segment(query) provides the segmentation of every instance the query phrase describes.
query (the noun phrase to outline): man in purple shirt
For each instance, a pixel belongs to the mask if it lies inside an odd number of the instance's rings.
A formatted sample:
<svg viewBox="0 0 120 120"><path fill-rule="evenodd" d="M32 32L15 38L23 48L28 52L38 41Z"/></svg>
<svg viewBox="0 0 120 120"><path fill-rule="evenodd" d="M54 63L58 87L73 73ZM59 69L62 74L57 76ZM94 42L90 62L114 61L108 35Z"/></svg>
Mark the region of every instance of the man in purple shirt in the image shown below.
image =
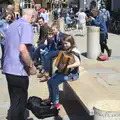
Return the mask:
<svg viewBox="0 0 120 120"><path fill-rule="evenodd" d="M5 43L4 48L5 51L4 56L3 73L5 73L8 85L8 89L10 98L10 114L8 114L8 118L11 120L25 120L24 115L24 111L25 113L27 99L28 93L29 78L27 77L31 74L35 74L36 73L36 69L30 56L30 50L32 46L33 35L31 23L34 17L34 10L30 9L25 9L23 12L23 17L13 22L9 27L6 33Z"/></svg>

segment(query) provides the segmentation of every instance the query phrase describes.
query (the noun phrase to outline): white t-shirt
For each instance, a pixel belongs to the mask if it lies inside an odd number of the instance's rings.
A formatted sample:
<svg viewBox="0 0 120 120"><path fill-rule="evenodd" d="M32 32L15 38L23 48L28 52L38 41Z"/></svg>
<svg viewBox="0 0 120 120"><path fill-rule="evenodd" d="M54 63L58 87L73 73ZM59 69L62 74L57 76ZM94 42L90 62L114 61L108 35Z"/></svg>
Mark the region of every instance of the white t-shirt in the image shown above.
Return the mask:
<svg viewBox="0 0 120 120"><path fill-rule="evenodd" d="M49 18L49 17L48 13L42 13L41 12L40 17L43 17L46 24L47 22L48 24Z"/></svg>
<svg viewBox="0 0 120 120"><path fill-rule="evenodd" d="M78 15L79 24L85 24L86 22L86 14L84 12L80 12L76 15Z"/></svg>

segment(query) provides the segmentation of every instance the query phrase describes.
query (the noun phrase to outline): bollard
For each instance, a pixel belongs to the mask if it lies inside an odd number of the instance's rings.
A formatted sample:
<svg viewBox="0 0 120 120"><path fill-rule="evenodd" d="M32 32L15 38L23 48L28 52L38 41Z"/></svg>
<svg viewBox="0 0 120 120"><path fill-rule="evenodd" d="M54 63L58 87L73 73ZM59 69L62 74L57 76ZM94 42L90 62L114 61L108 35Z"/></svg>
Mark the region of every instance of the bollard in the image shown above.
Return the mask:
<svg viewBox="0 0 120 120"><path fill-rule="evenodd" d="M94 111L94 120L120 120L120 100L104 100L100 101L97 101L95 107L93 107Z"/></svg>
<svg viewBox="0 0 120 120"><path fill-rule="evenodd" d="M98 55L99 57L100 51L100 43L99 45L100 37L100 28L98 27L92 26L88 26L87 29L87 58L93 59L97 59Z"/></svg>

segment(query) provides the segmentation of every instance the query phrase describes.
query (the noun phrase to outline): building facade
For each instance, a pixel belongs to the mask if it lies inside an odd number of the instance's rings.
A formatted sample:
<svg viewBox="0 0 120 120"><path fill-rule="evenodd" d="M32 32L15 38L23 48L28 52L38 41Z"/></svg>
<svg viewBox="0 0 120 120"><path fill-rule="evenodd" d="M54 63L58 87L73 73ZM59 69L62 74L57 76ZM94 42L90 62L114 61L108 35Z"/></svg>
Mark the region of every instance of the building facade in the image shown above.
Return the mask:
<svg viewBox="0 0 120 120"><path fill-rule="evenodd" d="M84 8L82 9L89 8L90 8L91 3L93 0L79 0L79 8ZM94 0L96 3L96 7L97 5L97 0Z"/></svg>
<svg viewBox="0 0 120 120"><path fill-rule="evenodd" d="M111 0L112 4L112 5L111 9L112 7L112 11L116 11L120 10L120 0Z"/></svg>

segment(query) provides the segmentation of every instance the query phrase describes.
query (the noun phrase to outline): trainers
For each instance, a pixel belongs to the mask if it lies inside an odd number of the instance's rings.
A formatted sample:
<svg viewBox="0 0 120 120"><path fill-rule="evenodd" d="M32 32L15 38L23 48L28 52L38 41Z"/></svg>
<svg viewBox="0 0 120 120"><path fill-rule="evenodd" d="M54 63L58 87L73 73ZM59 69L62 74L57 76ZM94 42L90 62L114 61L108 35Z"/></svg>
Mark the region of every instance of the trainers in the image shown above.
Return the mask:
<svg viewBox="0 0 120 120"><path fill-rule="evenodd" d="M56 104L55 106L57 109L58 111L61 107L61 104L57 103L59 104Z"/></svg>
<svg viewBox="0 0 120 120"><path fill-rule="evenodd" d="M111 55L112 51L113 50L109 49L108 56L109 58Z"/></svg>

